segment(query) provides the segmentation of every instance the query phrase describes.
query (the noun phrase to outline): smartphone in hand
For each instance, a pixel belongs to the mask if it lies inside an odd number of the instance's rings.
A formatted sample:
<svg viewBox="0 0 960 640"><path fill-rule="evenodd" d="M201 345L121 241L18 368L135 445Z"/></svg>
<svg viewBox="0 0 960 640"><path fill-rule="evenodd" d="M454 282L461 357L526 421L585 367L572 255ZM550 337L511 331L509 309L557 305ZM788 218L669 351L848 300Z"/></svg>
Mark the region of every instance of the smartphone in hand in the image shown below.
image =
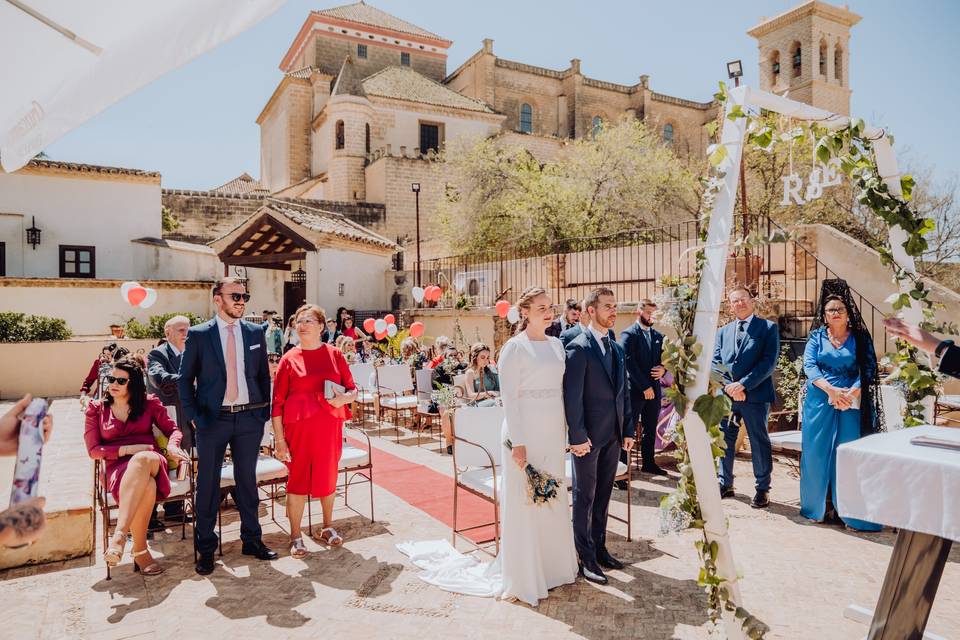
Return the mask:
<svg viewBox="0 0 960 640"><path fill-rule="evenodd" d="M47 413L48 403L44 398L34 398L28 406L21 419L19 435L18 449L13 482L10 499L11 506L37 496L43 444L43 420Z"/></svg>

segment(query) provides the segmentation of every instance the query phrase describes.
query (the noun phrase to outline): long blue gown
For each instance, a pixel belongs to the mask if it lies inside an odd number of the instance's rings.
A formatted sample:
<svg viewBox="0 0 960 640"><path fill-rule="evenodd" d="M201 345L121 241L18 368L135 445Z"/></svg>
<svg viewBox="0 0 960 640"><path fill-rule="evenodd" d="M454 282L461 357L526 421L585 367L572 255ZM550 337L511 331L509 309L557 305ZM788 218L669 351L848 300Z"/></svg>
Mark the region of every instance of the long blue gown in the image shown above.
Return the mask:
<svg viewBox="0 0 960 640"><path fill-rule="evenodd" d="M812 383L824 377L831 385L842 388L860 387L861 382L856 359L856 340L851 331L842 347L836 349L830 341L825 326L813 331L808 338L803 359L804 371L807 377L807 393L803 404L802 427L802 447L800 489L801 515L819 521L824 519L827 490L831 490L833 506L838 506L836 480L836 450L839 445L860 438L860 409L837 410L829 404L828 395ZM879 531L882 525L845 517L838 511L839 517L851 528L869 531Z"/></svg>

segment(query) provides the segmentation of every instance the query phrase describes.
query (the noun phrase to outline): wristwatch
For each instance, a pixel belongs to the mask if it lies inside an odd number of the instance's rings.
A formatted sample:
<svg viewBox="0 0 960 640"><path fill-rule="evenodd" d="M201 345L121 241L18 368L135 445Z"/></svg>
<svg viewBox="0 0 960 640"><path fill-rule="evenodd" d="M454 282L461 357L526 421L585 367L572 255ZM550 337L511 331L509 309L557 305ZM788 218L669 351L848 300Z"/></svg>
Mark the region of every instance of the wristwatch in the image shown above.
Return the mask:
<svg viewBox="0 0 960 640"><path fill-rule="evenodd" d="M949 339L945 339L940 342L937 346L935 350L935 356L940 358L945 350L951 346L954 346L954 341Z"/></svg>

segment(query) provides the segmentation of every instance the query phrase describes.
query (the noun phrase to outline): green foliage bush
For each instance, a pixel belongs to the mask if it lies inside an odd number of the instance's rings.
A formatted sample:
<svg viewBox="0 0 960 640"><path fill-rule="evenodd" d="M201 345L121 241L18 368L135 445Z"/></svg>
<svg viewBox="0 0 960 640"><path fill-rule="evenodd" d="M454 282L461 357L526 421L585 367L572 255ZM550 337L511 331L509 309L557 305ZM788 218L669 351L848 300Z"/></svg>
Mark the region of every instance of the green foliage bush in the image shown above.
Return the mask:
<svg viewBox="0 0 960 640"><path fill-rule="evenodd" d="M125 326L125 335L130 338L137 338L141 339L152 338L160 338L164 337L164 324L171 318L178 315L183 315L189 319L191 326L201 323L204 319L194 314L187 312L174 312L170 313L151 316L146 324L140 322L134 319L130 319Z"/></svg>
<svg viewBox="0 0 960 640"><path fill-rule="evenodd" d="M32 342L65 340L71 337L72 333L64 319L13 312L0 312L0 342Z"/></svg>

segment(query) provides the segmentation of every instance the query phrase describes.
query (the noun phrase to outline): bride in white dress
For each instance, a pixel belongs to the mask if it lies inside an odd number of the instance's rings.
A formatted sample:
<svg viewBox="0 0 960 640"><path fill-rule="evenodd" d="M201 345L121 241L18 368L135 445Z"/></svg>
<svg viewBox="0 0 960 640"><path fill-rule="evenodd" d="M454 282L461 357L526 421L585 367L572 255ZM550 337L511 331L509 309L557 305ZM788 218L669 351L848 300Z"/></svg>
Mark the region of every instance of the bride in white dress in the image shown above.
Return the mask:
<svg viewBox="0 0 960 640"><path fill-rule="evenodd" d="M520 331L503 346L497 363L505 417L501 430L501 442L511 440L512 452L504 446L500 497L501 535L500 553L492 564L482 565L453 551L448 543L405 543L397 546L425 571L421 576L425 581L450 591L520 600L533 606L548 596L548 589L575 582L578 570L565 478L566 430L562 394L562 380L565 364L564 351L559 339L544 335L553 318L552 302L543 289L531 288L523 292L517 304L522 317ZM534 504L528 496L528 481L523 467L527 464L560 480L557 497L546 504Z"/></svg>

